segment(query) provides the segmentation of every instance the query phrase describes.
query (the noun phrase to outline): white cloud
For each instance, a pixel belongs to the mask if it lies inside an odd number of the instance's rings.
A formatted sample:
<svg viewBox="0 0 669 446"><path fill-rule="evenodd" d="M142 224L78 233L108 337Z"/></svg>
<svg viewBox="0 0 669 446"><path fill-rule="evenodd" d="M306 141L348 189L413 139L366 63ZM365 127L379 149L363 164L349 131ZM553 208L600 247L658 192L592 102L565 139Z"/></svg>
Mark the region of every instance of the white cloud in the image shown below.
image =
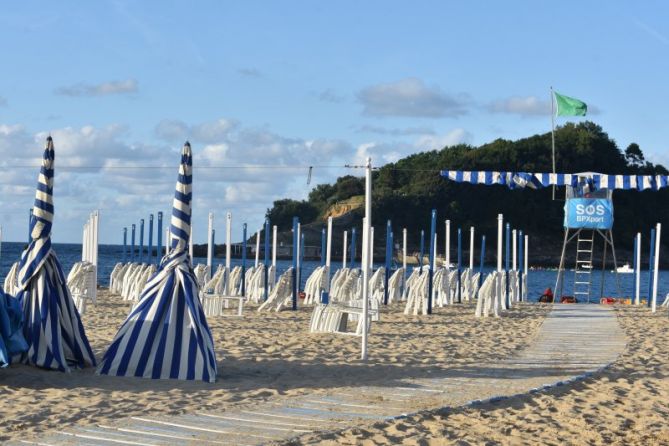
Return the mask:
<svg viewBox="0 0 669 446"><path fill-rule="evenodd" d="M136 93L138 90L138 82L134 79L127 79L125 80L104 82L99 84L94 84L78 83L70 86L66 86L56 89L56 93L60 95L75 97L85 97L102 96L118 94L123 94Z"/></svg>
<svg viewBox="0 0 669 446"><path fill-rule="evenodd" d="M418 127L396 128L388 128L379 126L367 125L361 125L354 130L358 133L370 133L384 135L394 136L417 135L432 135L436 133L431 127Z"/></svg>
<svg viewBox="0 0 669 446"><path fill-rule="evenodd" d="M487 106L488 110L493 113L498 113L515 114L523 116L550 116L551 107L550 100L542 100L535 96L514 96L494 101Z"/></svg>
<svg viewBox="0 0 669 446"><path fill-rule="evenodd" d="M418 138L413 144L415 148L422 150L440 150L446 147L470 142L472 139L472 134L461 128L457 128L443 135L424 135Z"/></svg>
<svg viewBox="0 0 669 446"><path fill-rule="evenodd" d="M467 94L461 93L454 95L445 93L438 86L427 86L422 80L415 78L407 78L394 82L374 85L364 88L356 96L363 106L363 113L368 116L381 117L389 116L438 118L443 117L457 117L467 114L472 101Z"/></svg>

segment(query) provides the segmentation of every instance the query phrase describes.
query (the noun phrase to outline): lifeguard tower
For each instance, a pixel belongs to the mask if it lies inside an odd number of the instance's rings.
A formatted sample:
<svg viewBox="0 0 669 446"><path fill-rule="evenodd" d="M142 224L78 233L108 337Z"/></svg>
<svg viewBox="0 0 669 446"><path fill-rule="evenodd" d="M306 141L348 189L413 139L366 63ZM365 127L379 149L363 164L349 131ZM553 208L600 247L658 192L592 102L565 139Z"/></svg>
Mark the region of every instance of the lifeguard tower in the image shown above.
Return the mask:
<svg viewBox="0 0 669 446"><path fill-rule="evenodd" d="M613 205L612 196L613 190L601 187L596 189L593 180L594 173L580 173L575 186L566 185L566 195L564 223L564 238L555 289L556 300L564 296L565 270L566 255L568 247L572 242L576 241L576 249L572 295L578 300L589 302L591 298L594 269L594 256L596 240L603 240L601 261L602 266L599 298L603 297L606 269L607 250L610 246L614 267L617 293L620 297L620 289L617 271L617 262L612 231L613 221Z"/></svg>

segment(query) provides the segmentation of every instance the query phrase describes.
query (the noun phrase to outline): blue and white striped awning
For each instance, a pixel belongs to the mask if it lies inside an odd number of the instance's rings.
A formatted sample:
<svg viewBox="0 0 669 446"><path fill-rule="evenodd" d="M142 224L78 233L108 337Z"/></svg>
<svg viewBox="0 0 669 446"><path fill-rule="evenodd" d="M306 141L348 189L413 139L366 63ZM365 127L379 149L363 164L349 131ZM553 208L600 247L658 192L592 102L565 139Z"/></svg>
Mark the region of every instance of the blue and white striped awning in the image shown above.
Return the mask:
<svg viewBox="0 0 669 446"><path fill-rule="evenodd" d="M501 171L475 171L443 170L440 175L456 182L486 185L504 185L512 189L525 187L538 188L550 186L569 186L576 187L584 182L594 190L604 189L639 190L657 190L669 186L669 176L663 175L611 175L595 173L578 173L574 174L550 173L509 172Z"/></svg>

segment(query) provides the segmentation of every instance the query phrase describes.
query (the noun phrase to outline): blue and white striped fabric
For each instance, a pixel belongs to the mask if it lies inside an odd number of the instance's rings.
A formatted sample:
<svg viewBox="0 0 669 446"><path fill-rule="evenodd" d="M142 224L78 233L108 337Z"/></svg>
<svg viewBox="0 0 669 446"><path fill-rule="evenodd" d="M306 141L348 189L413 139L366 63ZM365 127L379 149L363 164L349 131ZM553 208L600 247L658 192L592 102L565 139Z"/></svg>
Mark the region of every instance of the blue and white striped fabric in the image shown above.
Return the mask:
<svg viewBox="0 0 669 446"><path fill-rule="evenodd" d="M192 177L192 156L190 144L186 143L183 149L173 205L170 231L172 240L170 253L163 258L157 272L146 284L139 301L119 330L97 369L100 374L141 377L157 379L166 378L215 382L217 369L212 337L198 294L198 286L188 258L188 247L191 223Z"/></svg>
<svg viewBox="0 0 669 446"><path fill-rule="evenodd" d="M73 367L95 366L95 358L88 341L78 312L75 306L60 264L51 246L50 238L54 212L53 200L54 154L53 140L49 136L47 143L38 180L32 218L30 224L31 242L22 254L19 266L18 279L20 290L17 297L22 304L24 321L23 332L28 345L28 351L22 355L22 362L40 367L68 372Z"/></svg>
<svg viewBox="0 0 669 446"><path fill-rule="evenodd" d="M611 175L595 173L570 174L550 173L507 172L499 171L471 171L443 170L440 175L453 181L487 185L505 185L512 189L525 187L538 188L555 185L560 186L570 185L576 188L585 177L588 186L593 190L605 189L636 190L657 190L669 186L669 176L663 175Z"/></svg>

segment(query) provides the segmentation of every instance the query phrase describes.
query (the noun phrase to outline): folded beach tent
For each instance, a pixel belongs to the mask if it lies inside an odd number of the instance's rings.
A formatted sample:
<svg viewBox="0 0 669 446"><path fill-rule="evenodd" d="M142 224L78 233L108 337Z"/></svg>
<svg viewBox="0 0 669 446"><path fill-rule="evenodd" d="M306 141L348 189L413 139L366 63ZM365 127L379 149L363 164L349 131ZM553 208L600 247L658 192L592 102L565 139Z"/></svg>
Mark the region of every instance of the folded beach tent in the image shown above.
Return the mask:
<svg viewBox="0 0 669 446"><path fill-rule="evenodd" d="M192 172L192 154L190 144L186 143L183 148L174 198L170 229L171 237L170 251L161 261L157 272L146 284L136 305L120 328L98 367L98 373L119 376L131 376L158 379L166 378L215 382L217 370L212 337L198 294L198 284L189 260L188 248L191 226Z"/></svg>
<svg viewBox="0 0 669 446"><path fill-rule="evenodd" d="M51 244L51 232L54 214L53 193L55 152L52 138L48 136L39 175L32 217L30 223L31 241L22 254L18 270L18 281L19 291L16 297L23 307L23 333L29 349L20 357L24 363L31 364L39 367L67 372L73 367L82 368L88 366L95 366L96 361L88 341L79 315L67 285L65 276Z"/></svg>

